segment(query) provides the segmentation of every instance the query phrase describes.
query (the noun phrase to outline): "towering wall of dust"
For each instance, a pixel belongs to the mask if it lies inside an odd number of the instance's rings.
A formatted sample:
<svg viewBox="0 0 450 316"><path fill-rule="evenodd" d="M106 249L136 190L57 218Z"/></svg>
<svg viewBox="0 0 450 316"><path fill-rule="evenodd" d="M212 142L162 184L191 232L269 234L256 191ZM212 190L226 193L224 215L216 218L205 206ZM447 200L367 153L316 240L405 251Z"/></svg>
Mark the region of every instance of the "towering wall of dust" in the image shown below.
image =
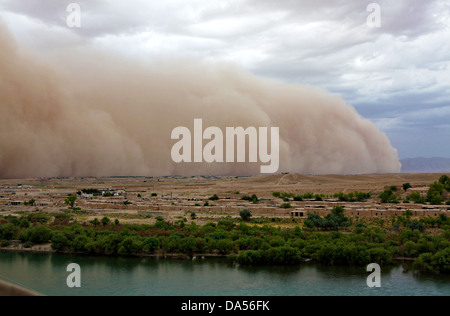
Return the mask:
<svg viewBox="0 0 450 316"><path fill-rule="evenodd" d="M172 130L178 126L192 127L194 118L202 118L205 126L217 126L225 130L226 126L280 127L280 171L286 171L313 174L344 173L379 173L399 172L400 166L396 150L392 148L387 137L370 122L362 118L340 98L320 89L303 85L292 85L259 79L252 75L229 65L207 64L190 60L167 60L136 62L88 50L75 53L66 52L52 59L51 64L36 60L30 52L24 53L14 42L5 29L0 27L0 177L104 176L119 175L258 174L260 164L174 164L171 159L171 148L175 142L170 138Z"/></svg>

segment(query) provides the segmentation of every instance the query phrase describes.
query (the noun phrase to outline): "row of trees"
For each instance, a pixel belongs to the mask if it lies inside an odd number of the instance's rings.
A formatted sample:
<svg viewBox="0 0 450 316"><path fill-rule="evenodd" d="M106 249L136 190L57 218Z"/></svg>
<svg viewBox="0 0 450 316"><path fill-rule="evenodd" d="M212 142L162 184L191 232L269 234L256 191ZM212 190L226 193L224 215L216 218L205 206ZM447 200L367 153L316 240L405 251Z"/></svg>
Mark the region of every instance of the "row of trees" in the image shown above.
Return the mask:
<svg viewBox="0 0 450 316"><path fill-rule="evenodd" d="M306 222L304 231L299 227L284 229L278 227L251 225L230 218L200 226L193 222L188 225L182 220L172 223L159 217L154 225L123 225L106 218L81 225L74 222L70 215L62 214L52 222L43 214L36 214L20 218L0 218L0 237L3 247L8 240L19 240L28 245L51 242L53 249L58 251L75 252L104 255L123 255L160 253L183 254L189 256L205 253L215 253L229 256L232 262L248 265L261 264L296 264L306 259L312 259L324 264L363 265L374 262L385 264L391 262L395 256L406 256L415 258L418 268L426 270L439 270L446 273L450 272L448 265L450 242L450 219L443 215L431 222L413 220L409 213L397 218L393 224L399 223L398 232L383 228L382 224L375 226L360 222L354 225L345 216L342 208L337 207L324 219L312 213ZM440 230L429 235L424 228L439 224ZM342 233L337 230L346 227L346 232Z"/></svg>

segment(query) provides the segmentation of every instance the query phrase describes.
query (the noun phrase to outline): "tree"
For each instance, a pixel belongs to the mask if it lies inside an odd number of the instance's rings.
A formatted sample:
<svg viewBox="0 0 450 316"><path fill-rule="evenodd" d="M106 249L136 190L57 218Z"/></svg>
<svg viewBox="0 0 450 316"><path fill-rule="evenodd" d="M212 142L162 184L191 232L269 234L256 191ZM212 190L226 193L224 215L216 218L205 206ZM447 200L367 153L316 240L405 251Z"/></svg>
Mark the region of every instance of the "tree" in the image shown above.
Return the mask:
<svg viewBox="0 0 450 316"><path fill-rule="evenodd" d="M394 194L392 190L386 190L379 196L381 199L381 203L398 203L398 197Z"/></svg>
<svg viewBox="0 0 450 316"><path fill-rule="evenodd" d="M41 244L46 243L51 239L52 235L52 231L49 227L39 225L34 227L27 230L25 234L26 239L25 241L31 242L34 244Z"/></svg>
<svg viewBox="0 0 450 316"><path fill-rule="evenodd" d="M68 247L69 247L70 243L66 235L62 232L57 231L52 233L51 242L52 240L52 246L51 244L52 249L57 250L55 251L60 251Z"/></svg>
<svg viewBox="0 0 450 316"><path fill-rule="evenodd" d="M144 244L143 247L144 251L151 253L153 253L159 249L160 245L158 238L150 237L144 240Z"/></svg>
<svg viewBox="0 0 450 316"><path fill-rule="evenodd" d="M124 255L132 254L140 252L143 248L143 243L139 241L136 237L128 237L119 244L119 254Z"/></svg>
<svg viewBox="0 0 450 316"><path fill-rule="evenodd" d="M74 208L75 203L77 199L77 196L75 195L68 195L64 202L65 204L71 206L69 207Z"/></svg>
<svg viewBox="0 0 450 316"><path fill-rule="evenodd" d="M0 240L12 240L17 230L14 225L10 224L6 224L4 225L0 225Z"/></svg>
<svg viewBox="0 0 450 316"><path fill-rule="evenodd" d="M94 220L90 221L91 224L95 226L99 226L100 225L100 221L96 218Z"/></svg>
<svg viewBox="0 0 450 316"><path fill-rule="evenodd" d="M431 203L433 205L439 205L442 203L443 199L442 195L443 195L445 189L445 185L440 182L434 182L430 187L427 193L427 201Z"/></svg>
<svg viewBox="0 0 450 316"><path fill-rule="evenodd" d="M407 183L403 184L403 190L406 191L410 188L412 188L412 185L410 183Z"/></svg>
<svg viewBox="0 0 450 316"><path fill-rule="evenodd" d="M34 206L35 202L36 202L35 199L30 199L28 202L24 202L24 205L27 206Z"/></svg>
<svg viewBox="0 0 450 316"><path fill-rule="evenodd" d="M243 221L247 221L252 217L252 213L247 209L244 209L240 211L240 216Z"/></svg>
<svg viewBox="0 0 450 316"><path fill-rule="evenodd" d="M211 201L215 201L219 200L219 198L217 194L212 195L209 199Z"/></svg>
<svg viewBox="0 0 450 316"><path fill-rule="evenodd" d="M442 175L439 180L439 183L446 185L446 184L450 184L450 178L446 175Z"/></svg>
<svg viewBox="0 0 450 316"><path fill-rule="evenodd" d="M194 220L196 219L196 213L195 212L191 212L191 219Z"/></svg>
<svg viewBox="0 0 450 316"><path fill-rule="evenodd" d="M110 224L111 221L110 220L108 217L104 217L103 219L102 217L101 224L102 222L103 226L108 226L106 225Z"/></svg>
<svg viewBox="0 0 450 316"><path fill-rule="evenodd" d="M426 201L424 197L423 198L419 192L413 192L407 196L408 201L409 200L411 200L416 204L425 204Z"/></svg>

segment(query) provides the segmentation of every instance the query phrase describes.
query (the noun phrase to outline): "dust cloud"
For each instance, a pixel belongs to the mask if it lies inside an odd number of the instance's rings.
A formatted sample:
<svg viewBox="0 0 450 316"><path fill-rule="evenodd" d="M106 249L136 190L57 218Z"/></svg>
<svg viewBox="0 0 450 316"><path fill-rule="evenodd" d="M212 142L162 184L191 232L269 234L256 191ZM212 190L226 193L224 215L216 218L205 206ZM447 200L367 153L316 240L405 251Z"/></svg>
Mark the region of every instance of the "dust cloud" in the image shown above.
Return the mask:
<svg viewBox="0 0 450 316"><path fill-rule="evenodd" d="M397 152L391 145L389 139L368 120L364 119L340 97L315 87L297 84L290 84L259 78L235 66L184 59L162 59L146 61L127 59L91 49L55 54L51 61L41 59L17 44L0 21L0 178L96 176L225 175L240 175L257 174L261 164L235 163L208 163L175 164L171 158L171 149L176 141L171 140L171 131L177 126L186 126L192 130L194 118L202 118L205 126L229 127L280 127L280 172L295 172L305 174L337 174L392 173L401 171Z"/></svg>

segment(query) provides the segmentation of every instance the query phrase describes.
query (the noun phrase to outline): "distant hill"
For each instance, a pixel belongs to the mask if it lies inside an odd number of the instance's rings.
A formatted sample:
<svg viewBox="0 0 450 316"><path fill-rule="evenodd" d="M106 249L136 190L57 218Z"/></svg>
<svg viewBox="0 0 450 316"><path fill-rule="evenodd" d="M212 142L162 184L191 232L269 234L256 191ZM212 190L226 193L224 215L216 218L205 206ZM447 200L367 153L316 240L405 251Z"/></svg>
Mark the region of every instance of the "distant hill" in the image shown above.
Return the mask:
<svg viewBox="0 0 450 316"><path fill-rule="evenodd" d="M409 158L401 160L402 166L401 173L439 173L450 172L450 158Z"/></svg>

